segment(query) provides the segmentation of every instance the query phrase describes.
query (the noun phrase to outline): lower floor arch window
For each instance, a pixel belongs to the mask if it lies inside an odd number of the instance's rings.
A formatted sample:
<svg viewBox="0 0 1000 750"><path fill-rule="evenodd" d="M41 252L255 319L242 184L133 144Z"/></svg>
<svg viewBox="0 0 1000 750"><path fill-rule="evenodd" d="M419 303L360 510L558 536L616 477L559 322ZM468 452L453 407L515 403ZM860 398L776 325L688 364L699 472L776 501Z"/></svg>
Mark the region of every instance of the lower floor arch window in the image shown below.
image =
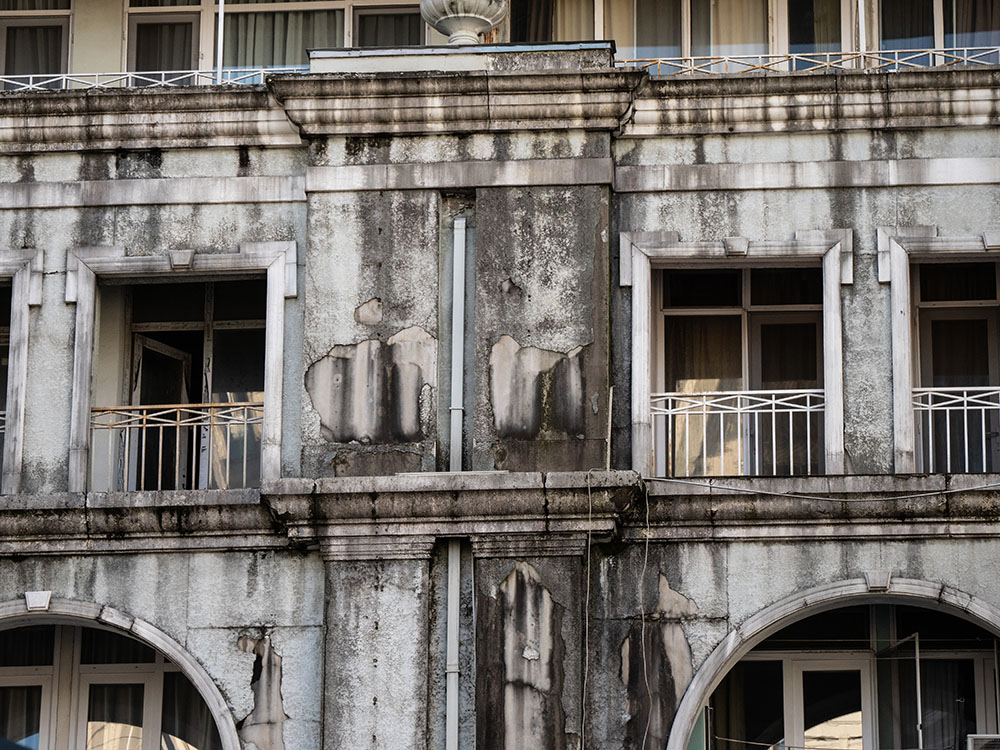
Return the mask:
<svg viewBox="0 0 1000 750"><path fill-rule="evenodd" d="M134 639L103 629L48 623L5 630L0 637L0 737L20 747L41 750L222 750L220 735L207 705L179 668L154 649Z"/></svg>
<svg viewBox="0 0 1000 750"><path fill-rule="evenodd" d="M966 750L969 736L997 734L996 650L994 636L969 622L934 610L882 604L841 608L802 620L769 637L732 668L711 696L689 750L871 750Z"/></svg>

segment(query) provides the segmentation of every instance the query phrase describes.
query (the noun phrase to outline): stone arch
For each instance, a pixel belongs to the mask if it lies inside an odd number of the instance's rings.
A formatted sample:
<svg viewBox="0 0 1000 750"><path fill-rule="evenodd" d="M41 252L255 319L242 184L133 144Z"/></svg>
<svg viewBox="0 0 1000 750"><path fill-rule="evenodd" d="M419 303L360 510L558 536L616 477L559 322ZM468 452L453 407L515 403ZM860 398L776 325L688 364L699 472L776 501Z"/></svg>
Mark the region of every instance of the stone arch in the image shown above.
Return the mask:
<svg viewBox="0 0 1000 750"><path fill-rule="evenodd" d="M242 750L233 717L220 690L202 665L176 641L154 625L110 607L87 602L52 598L46 610L28 610L24 598L0 603L0 630L38 622L45 622L84 625L91 623L118 630L158 650L177 665L194 686L208 707L219 731L223 750Z"/></svg>
<svg viewBox="0 0 1000 750"><path fill-rule="evenodd" d="M769 636L800 619L829 610L860 603L908 603L944 611L967 619L1000 637L1000 608L974 596L944 584L912 579L898 579L885 577L877 586L872 578L852 579L825 584L791 595L760 610L730 632L716 647L696 672L683 697L674 718L666 750L686 750L688 740L697 720L699 709L733 666L754 647Z"/></svg>

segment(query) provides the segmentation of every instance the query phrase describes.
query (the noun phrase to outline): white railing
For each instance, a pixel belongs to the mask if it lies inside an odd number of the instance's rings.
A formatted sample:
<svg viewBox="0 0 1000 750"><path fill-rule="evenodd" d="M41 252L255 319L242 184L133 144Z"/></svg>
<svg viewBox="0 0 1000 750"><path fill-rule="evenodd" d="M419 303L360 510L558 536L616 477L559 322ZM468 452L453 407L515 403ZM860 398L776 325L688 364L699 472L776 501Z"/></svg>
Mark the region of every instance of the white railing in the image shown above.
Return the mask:
<svg viewBox="0 0 1000 750"><path fill-rule="evenodd" d="M260 446L264 404L257 402L236 403L126 406L93 408L91 416L91 489L98 491L185 489L223 489L253 487L260 482Z"/></svg>
<svg viewBox="0 0 1000 750"><path fill-rule="evenodd" d="M7 91L41 91L71 89L89 90L98 89L113 89L133 87L174 87L212 85L220 81L215 70L184 70L179 71L89 73L85 74L14 75L0 76L0 89ZM221 84L244 85L261 85L267 75L309 72L309 65L299 66L231 68L223 68Z"/></svg>
<svg viewBox="0 0 1000 750"><path fill-rule="evenodd" d="M685 477L690 476L760 476L820 474L824 469L824 393L822 389L755 391L653 394L651 402L654 454L653 470L657 476Z"/></svg>
<svg viewBox="0 0 1000 750"><path fill-rule="evenodd" d="M616 61L619 66L642 69L656 76L695 75L780 74L797 73L825 73L843 71L893 72L910 69L924 69L930 67L973 66L995 66L1000 64L1000 47L970 47L951 49L887 50L865 52L831 52L665 58L632 59Z"/></svg>
<svg viewBox="0 0 1000 750"><path fill-rule="evenodd" d="M948 388L918 388L913 390L913 403L916 425L916 443L918 447L921 470L926 472L967 473L996 471L1000 466L1000 441L1000 387L952 387Z"/></svg>

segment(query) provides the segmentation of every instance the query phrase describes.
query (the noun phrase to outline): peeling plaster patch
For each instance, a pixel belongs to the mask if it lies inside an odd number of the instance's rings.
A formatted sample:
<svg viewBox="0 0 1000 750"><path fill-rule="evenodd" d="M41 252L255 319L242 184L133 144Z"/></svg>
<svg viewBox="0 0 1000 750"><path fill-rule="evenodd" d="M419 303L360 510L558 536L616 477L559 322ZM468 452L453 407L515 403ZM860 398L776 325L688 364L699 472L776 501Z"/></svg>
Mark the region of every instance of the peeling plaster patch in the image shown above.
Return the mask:
<svg viewBox="0 0 1000 750"><path fill-rule="evenodd" d="M584 347L576 347L566 354L533 347L523 347L509 335L502 335L492 349L490 360L491 384L491 400L495 424L499 438L535 439L543 431L554 431L572 435L584 433L584 381L582 355Z"/></svg>
<svg viewBox="0 0 1000 750"><path fill-rule="evenodd" d="M515 294L520 297L523 297L523 290L510 278L506 278L500 284L500 289L504 294L509 295Z"/></svg>
<svg viewBox="0 0 1000 750"><path fill-rule="evenodd" d="M254 707L250 714L238 723L237 727L242 741L259 750L284 750L283 733L283 722L288 718L284 712L281 691L281 656L272 649L269 636L258 639L248 636L241 636L236 644L242 651L253 654L255 658L251 688L254 698Z"/></svg>
<svg viewBox="0 0 1000 750"><path fill-rule="evenodd" d="M629 701L629 718L625 728L625 747L630 749L649 750L664 747L668 738L674 714L681 698L693 676L691 650L679 620L697 613L697 604L671 588L662 573L659 577L658 601L654 612L647 615L644 621L634 622L621 647L621 678L627 689Z"/></svg>
<svg viewBox="0 0 1000 750"><path fill-rule="evenodd" d="M430 408L423 401L430 398L435 384L436 340L419 325L399 331L385 342L370 338L353 345L335 345L326 356L313 363L307 370L305 382L313 407L320 416L323 438L335 442L358 441L364 443L420 441L424 435L421 416Z"/></svg>
<svg viewBox="0 0 1000 750"><path fill-rule="evenodd" d="M478 747L497 749L545 748L553 750L566 750L565 714L561 701L564 680L563 661L565 646L561 633L564 608L553 600L550 592L542 583L537 571L529 564L519 561L498 588L496 597L486 597L484 615L488 638L480 641L484 667L484 689L476 692L481 715L490 719L479 723Z"/></svg>
<svg viewBox="0 0 1000 750"><path fill-rule="evenodd" d="M355 321L364 325L374 326L382 322L383 316L383 308L382 301L376 297L369 300L355 308L354 315Z"/></svg>

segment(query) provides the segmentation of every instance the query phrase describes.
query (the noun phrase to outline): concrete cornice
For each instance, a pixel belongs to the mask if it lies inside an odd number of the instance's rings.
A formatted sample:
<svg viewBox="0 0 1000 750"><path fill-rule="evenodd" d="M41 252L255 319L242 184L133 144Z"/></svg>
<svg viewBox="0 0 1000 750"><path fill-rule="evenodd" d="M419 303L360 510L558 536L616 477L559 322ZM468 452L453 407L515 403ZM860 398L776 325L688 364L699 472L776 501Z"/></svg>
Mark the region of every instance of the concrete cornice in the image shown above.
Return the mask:
<svg viewBox="0 0 1000 750"><path fill-rule="evenodd" d="M214 87L192 87L25 93L0 94L0 153L63 151L237 146L301 146L301 140L282 110L262 87L233 89Z"/></svg>
<svg viewBox="0 0 1000 750"><path fill-rule="evenodd" d="M636 96L634 117L624 131L625 136L683 135L815 131L843 131L861 129L906 129L955 126L988 127L1000 124L1000 69L937 70L885 73L843 72L835 74L779 74L768 76L722 76L650 78Z"/></svg>
<svg viewBox="0 0 1000 750"><path fill-rule="evenodd" d="M456 73L356 73L273 76L267 85L304 136L343 135L420 134L582 129L587 130L618 130L631 111L633 93L646 77L644 73L619 68L582 71L517 72L471 71Z"/></svg>

